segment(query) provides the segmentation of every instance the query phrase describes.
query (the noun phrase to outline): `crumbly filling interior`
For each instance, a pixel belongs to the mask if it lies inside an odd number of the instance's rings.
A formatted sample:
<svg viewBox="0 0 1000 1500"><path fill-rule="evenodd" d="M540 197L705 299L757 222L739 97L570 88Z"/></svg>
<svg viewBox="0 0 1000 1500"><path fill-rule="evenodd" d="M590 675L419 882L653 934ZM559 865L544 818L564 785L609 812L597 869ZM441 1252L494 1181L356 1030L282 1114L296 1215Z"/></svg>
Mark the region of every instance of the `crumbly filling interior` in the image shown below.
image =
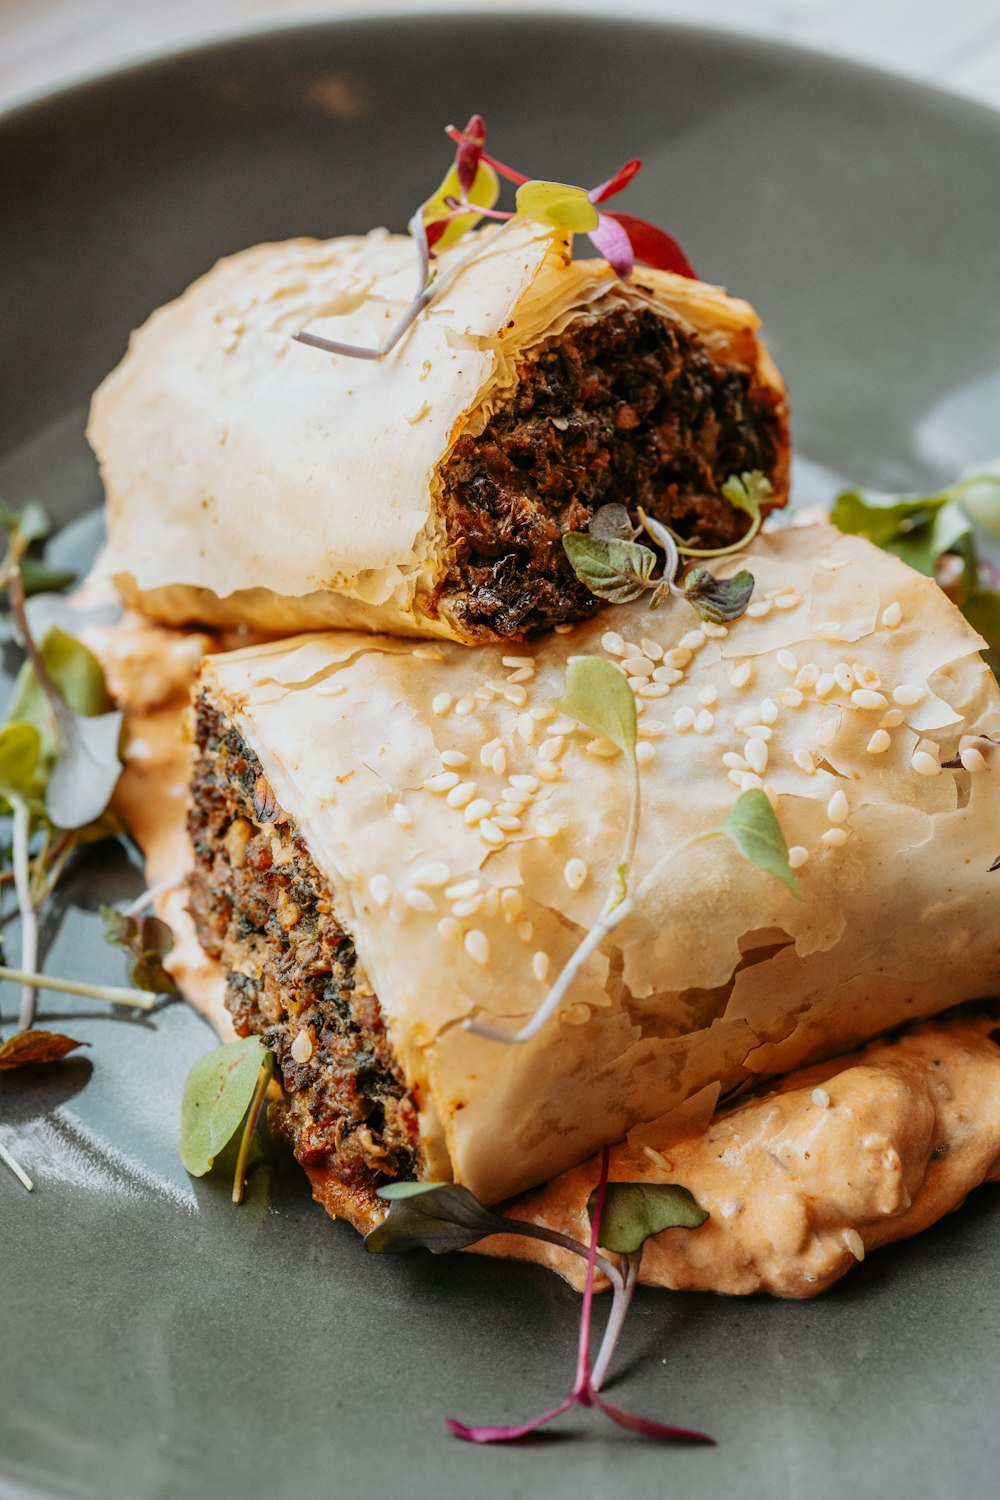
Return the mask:
<svg viewBox="0 0 1000 1500"><path fill-rule="evenodd" d="M224 967L228 1006L239 1034L258 1034L275 1055L285 1098L269 1108L269 1124L289 1140L327 1209L365 1229L383 1215L374 1190L389 1180L415 1178L419 1167L417 1107L401 1078L374 993L357 956L352 939L336 919L331 893L293 822L278 805L253 752L216 706L204 694L197 705L195 775L188 824L195 855L189 896L199 938L207 953Z"/></svg>
<svg viewBox="0 0 1000 1500"><path fill-rule="evenodd" d="M783 443L779 396L763 385L756 371L716 363L697 336L647 310L621 309L569 327L519 366L516 388L478 437L460 437L442 473L442 508L451 563L436 602L439 610L473 636L520 636L593 614L598 602L573 574L560 543L565 532L585 529L594 510L610 502L643 508L695 546L718 547L737 541L749 522L720 492L729 476L753 469L774 476Z"/></svg>

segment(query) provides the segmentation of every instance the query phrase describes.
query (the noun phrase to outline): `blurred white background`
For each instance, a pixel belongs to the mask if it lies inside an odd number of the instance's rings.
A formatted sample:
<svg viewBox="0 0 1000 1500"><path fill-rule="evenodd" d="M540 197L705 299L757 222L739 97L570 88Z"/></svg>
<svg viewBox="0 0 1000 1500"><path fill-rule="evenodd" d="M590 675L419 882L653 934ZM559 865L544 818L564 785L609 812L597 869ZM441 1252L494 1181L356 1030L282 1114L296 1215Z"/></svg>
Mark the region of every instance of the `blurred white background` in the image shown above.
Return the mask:
<svg viewBox="0 0 1000 1500"><path fill-rule="evenodd" d="M156 53L241 30L332 15L358 15L395 10L565 11L570 26L572 11L659 17L753 33L866 62L943 87L1000 109L1000 0L569 0L506 0L505 4L447 0L398 0L395 5L359 0L0 0L0 108L58 85Z"/></svg>

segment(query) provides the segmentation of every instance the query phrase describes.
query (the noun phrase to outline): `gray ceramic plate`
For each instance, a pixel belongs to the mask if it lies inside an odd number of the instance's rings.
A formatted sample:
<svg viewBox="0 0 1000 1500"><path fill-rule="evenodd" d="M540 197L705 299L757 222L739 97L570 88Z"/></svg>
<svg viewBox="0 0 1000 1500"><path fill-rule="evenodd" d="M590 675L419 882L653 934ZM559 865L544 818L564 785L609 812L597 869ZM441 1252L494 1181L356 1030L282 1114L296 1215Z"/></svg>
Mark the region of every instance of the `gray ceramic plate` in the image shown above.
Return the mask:
<svg viewBox="0 0 1000 1500"><path fill-rule="evenodd" d="M0 1131L37 1178L33 1197L0 1172L0 1494L142 1500L403 1493L414 1497L635 1495L779 1497L996 1495L999 1194L991 1188L918 1241L877 1255L816 1304L641 1294L621 1348L616 1396L638 1410L714 1432L716 1450L667 1450L581 1416L529 1451L471 1449L446 1436L441 1418L513 1422L558 1399L571 1372L578 1300L545 1272L462 1257L376 1259L311 1204L303 1177L271 1146L241 1212L232 1210L224 1183L188 1181L176 1157L178 1104L187 1067L213 1038L181 1004L138 1024L73 1005L44 1007L92 1048L45 1074L4 1075ZM480 108L503 155L555 177L592 184L634 152L647 161L629 204L678 233L703 277L725 281L758 304L792 392L803 496L825 499L839 474L886 486L936 480L996 450L1000 387L1000 116L871 72L724 35L651 25L518 17L335 24L244 39L98 80L0 119L0 491L13 501L37 494L64 520L97 502L98 481L81 436L88 392L120 355L129 329L221 254L262 239L398 225L440 175L447 151L438 127ZM141 889L138 871L121 849L83 862L44 926L50 970L122 980L120 958L102 946L95 906Z"/></svg>

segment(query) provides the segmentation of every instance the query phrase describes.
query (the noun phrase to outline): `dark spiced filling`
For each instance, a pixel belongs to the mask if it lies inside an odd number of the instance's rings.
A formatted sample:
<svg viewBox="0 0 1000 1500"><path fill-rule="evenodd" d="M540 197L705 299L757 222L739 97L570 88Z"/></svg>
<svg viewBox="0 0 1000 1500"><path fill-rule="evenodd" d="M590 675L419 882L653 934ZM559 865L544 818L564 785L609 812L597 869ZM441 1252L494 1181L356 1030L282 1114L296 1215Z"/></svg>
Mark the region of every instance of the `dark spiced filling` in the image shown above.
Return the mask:
<svg viewBox="0 0 1000 1500"><path fill-rule="evenodd" d="M442 507L451 562L437 599L437 609L474 638L519 637L594 613L599 601L577 580L563 552L562 535L585 529L594 510L611 502L643 510L669 525L692 546L719 547L735 542L747 531L748 519L720 493L729 476L756 469L781 482L785 458L785 417L782 399L753 370L717 364L697 336L647 310L620 309L590 321L573 324L518 367L516 388L478 437L460 437L443 471Z"/></svg>
<svg viewBox="0 0 1000 1500"><path fill-rule="evenodd" d="M348 1218L361 1230L369 1228L383 1216L375 1190L387 1181L417 1177L419 1162L416 1105L399 1073L376 997L359 962L352 939L336 920L330 888L314 863L293 821L280 809L253 752L217 707L204 694L197 703L195 768L188 825L195 857L189 898L201 945L226 971L227 1004L239 1035L257 1034L274 1054L285 1098L269 1108L269 1125L288 1139L328 1211Z"/></svg>

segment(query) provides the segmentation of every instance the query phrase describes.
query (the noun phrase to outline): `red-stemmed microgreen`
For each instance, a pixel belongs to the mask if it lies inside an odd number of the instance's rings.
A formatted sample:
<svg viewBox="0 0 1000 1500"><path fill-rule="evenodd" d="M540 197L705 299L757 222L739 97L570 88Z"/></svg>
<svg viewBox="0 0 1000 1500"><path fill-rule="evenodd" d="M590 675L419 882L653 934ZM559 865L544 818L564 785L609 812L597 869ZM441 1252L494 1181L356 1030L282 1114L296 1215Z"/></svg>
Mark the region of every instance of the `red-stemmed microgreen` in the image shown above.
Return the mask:
<svg viewBox="0 0 1000 1500"><path fill-rule="evenodd" d="M193 1176L201 1177L210 1171L216 1158L242 1127L233 1183L233 1203L242 1203L249 1152L273 1069L274 1055L253 1035L215 1048L196 1060L188 1075L181 1107L180 1156L185 1169Z"/></svg>
<svg viewBox="0 0 1000 1500"><path fill-rule="evenodd" d="M412 299L386 337L378 345L359 345L335 340L303 330L293 336L299 342L332 354L367 360L381 360L393 350L420 315L480 249L473 239L470 254L451 262L445 276L437 273L434 263L438 252L462 242L484 219L501 224L526 219L570 236L585 233L621 279L630 277L636 261L692 279L695 274L677 242L655 226L629 215L602 209L599 205L625 188L642 166L634 157L604 182L589 191L572 185L531 178L501 162L485 151L486 127L483 117L473 114L463 131L449 124L445 132L457 147L455 158L439 187L412 216L407 226L417 252L417 283ZM516 186L514 210L497 209L501 177Z"/></svg>

